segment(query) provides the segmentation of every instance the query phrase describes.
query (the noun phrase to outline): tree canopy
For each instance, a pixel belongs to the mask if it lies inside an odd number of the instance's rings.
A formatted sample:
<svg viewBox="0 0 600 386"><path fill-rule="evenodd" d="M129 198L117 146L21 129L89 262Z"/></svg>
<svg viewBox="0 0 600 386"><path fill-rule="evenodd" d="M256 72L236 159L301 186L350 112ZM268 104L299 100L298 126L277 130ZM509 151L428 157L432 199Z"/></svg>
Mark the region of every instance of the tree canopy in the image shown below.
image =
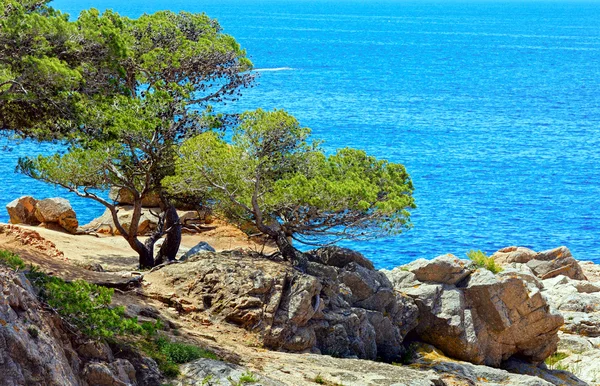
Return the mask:
<svg viewBox="0 0 600 386"><path fill-rule="evenodd" d="M239 125L235 127L231 141L227 142L220 133L206 132L184 142L179 151L175 174L163 180L163 185L172 192L205 193L217 209L232 219L241 222L251 221L259 230L275 239L284 256L294 258L289 242L290 238L303 242L321 244L342 239L358 239L398 233L410 226L410 209L415 207L412 182L404 166L367 155L364 151L346 148L329 155L325 154L318 143L309 141L310 130L301 127L296 119L282 110L268 111L259 110L242 114Z"/></svg>
<svg viewBox="0 0 600 386"><path fill-rule="evenodd" d="M153 243L167 230L174 232L171 247L168 257L173 259L179 245L180 229L176 216L143 244L136 238L142 199L149 193L159 191L166 212L174 214L174 208L162 191L160 181L174 171L175 151L179 142L188 137L223 124L227 117L213 113L211 104L237 99L240 89L251 84L254 76L250 71L252 65L235 39L223 33L217 21L203 14L163 11L133 19L122 17L110 10L102 14L94 9L82 12L77 21L71 22L57 12L45 7L30 12L21 4L22 11L15 16L17 20L29 18L47 20L58 18L62 27L78 32L77 60L70 62L62 59L58 53L48 52L51 56L34 51L46 60L58 63L80 80L80 85L67 84L69 112L63 119L46 119L44 114L30 122L13 120L3 123L4 127L19 133L12 127L39 128L25 133L38 138L55 137L66 141L69 147L67 153L44 157L30 157L19 160L19 170L33 178L64 187L82 197L93 199L105 205L111 212L116 227L140 256L140 266L153 266ZM94 193L94 189L105 189L109 187L126 188L133 196L133 218L127 231L119 224L115 204ZM13 70L9 89L5 89L3 98L9 101L25 98L30 92L14 85L22 81ZM18 110L11 101L0 108L17 116ZM55 93L48 97L50 106L57 101ZM27 57L24 53L14 52L16 56ZM85 55L78 50L87 46ZM38 68L30 70L35 74L41 72ZM57 43L47 43L54 48Z"/></svg>

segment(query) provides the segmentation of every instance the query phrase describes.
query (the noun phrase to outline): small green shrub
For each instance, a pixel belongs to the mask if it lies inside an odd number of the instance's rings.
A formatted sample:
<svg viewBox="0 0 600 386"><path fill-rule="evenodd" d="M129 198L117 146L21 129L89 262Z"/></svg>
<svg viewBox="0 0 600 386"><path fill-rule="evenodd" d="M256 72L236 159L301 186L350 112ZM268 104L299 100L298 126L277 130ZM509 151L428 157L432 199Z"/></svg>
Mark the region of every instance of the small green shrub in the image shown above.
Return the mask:
<svg viewBox="0 0 600 386"><path fill-rule="evenodd" d="M550 357L546 358L545 363L549 368L554 369L561 369L559 365L556 364L569 356L567 353L561 352L555 352L555 353L550 356Z"/></svg>
<svg viewBox="0 0 600 386"><path fill-rule="evenodd" d="M85 335L92 338L110 338L117 334L134 334L143 332L142 328L138 323L136 318L131 319L124 317L124 307L110 307L113 289L107 288L92 284L82 280L77 280L70 283L58 278L49 276L37 270L33 270L26 275L38 290L40 299L53 309L69 324Z"/></svg>
<svg viewBox="0 0 600 386"><path fill-rule="evenodd" d="M229 383L230 381L231 386L241 386L258 382L258 380L255 375L251 372L249 371L245 371L240 377L238 381L233 380L230 376L228 379Z"/></svg>
<svg viewBox="0 0 600 386"><path fill-rule="evenodd" d="M199 348L199 347L192 345L174 342L169 342L165 337L160 337L156 340L156 344L160 352L162 353L171 361L178 364L186 363L201 358L206 358L218 360L218 357L213 352Z"/></svg>
<svg viewBox="0 0 600 386"><path fill-rule="evenodd" d="M36 327L30 326L27 329L27 331L29 334L33 339L37 339L39 336L39 332Z"/></svg>
<svg viewBox="0 0 600 386"><path fill-rule="evenodd" d="M217 355L210 351L192 345L174 342L170 342L166 337L162 336L154 339L146 339L138 343L139 348L147 355L156 361L160 370L165 377L172 378L179 375L179 364L186 363L201 358L206 358L218 360Z"/></svg>
<svg viewBox="0 0 600 386"><path fill-rule="evenodd" d="M467 257L474 262L476 266L487 269L495 274L501 272L502 268L496 264L495 260L491 257L488 257L485 253L480 250L474 251L476 250L471 250L467 253Z"/></svg>
<svg viewBox="0 0 600 386"><path fill-rule="evenodd" d="M26 268L26 265L21 258L17 255L11 252L4 250L0 250L0 263L9 267L15 270L22 270Z"/></svg>
<svg viewBox="0 0 600 386"><path fill-rule="evenodd" d="M315 377L314 381L315 383L325 385L326 383L326 382L320 374L319 374Z"/></svg>

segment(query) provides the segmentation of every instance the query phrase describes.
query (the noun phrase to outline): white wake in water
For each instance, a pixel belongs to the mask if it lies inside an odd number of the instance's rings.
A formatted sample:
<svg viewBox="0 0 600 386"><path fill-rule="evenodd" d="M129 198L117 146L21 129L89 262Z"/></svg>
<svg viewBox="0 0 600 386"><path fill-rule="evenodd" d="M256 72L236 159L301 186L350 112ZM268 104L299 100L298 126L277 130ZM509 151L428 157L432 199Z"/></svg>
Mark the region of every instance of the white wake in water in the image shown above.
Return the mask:
<svg viewBox="0 0 600 386"><path fill-rule="evenodd" d="M254 69L254 71L259 72L266 72L283 71L294 70L294 68L288 67L280 67L276 68L264 68Z"/></svg>

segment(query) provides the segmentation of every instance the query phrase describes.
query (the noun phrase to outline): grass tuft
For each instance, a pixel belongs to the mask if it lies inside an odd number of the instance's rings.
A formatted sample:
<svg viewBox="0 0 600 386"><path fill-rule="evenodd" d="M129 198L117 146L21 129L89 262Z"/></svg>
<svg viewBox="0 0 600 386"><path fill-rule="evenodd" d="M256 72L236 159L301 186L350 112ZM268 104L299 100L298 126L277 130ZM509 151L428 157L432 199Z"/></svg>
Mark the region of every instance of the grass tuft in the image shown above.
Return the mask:
<svg viewBox="0 0 600 386"><path fill-rule="evenodd" d="M481 268L485 268L495 274L496 274L502 271L502 267L496 264L495 260L491 257L488 257L485 253L480 250L474 251L476 250L471 250L467 252L467 256L475 265Z"/></svg>
<svg viewBox="0 0 600 386"><path fill-rule="evenodd" d="M11 252L4 250L0 250L0 264L6 265L14 270L22 270L26 268L26 265L22 259L17 255Z"/></svg>

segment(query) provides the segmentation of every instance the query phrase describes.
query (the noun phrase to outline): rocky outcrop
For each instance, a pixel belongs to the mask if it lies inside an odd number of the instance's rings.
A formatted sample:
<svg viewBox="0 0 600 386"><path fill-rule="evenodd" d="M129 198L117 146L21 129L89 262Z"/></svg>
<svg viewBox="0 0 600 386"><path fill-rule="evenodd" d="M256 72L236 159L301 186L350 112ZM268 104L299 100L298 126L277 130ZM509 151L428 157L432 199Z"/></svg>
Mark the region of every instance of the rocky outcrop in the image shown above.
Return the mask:
<svg viewBox="0 0 600 386"><path fill-rule="evenodd" d="M6 206L7 211L9 215L11 224L39 225L46 226L53 226L57 225L68 232L73 234L77 232L79 224L75 213L68 200L61 198L48 198L39 201L30 196L24 196L14 200Z"/></svg>
<svg viewBox="0 0 600 386"><path fill-rule="evenodd" d="M122 188L112 187L109 191L109 199L119 205L132 205L134 200L132 192L126 188ZM147 208L155 208L160 206L161 202L160 195L154 192L145 195L142 200L142 207Z"/></svg>
<svg viewBox="0 0 600 386"><path fill-rule="evenodd" d="M57 224L70 233L76 233L79 224L76 215L69 202L69 201L63 198L47 198L37 202L35 208L35 215L38 221L43 224L57 223Z"/></svg>
<svg viewBox="0 0 600 386"><path fill-rule="evenodd" d="M110 209L106 209L102 215L82 227L82 229L88 230L92 230L99 233L103 233L115 235L121 235L114 223ZM143 208L139 221L138 228L138 235L147 235L152 233L152 231L156 229L158 222L158 216L161 212L160 208ZM133 206L128 205L117 207L118 220L125 230L128 231L130 226L133 215Z"/></svg>
<svg viewBox="0 0 600 386"><path fill-rule="evenodd" d="M497 366L514 355L536 363L541 362L555 351L558 339L557 332L563 321L562 316L551 311L539 289L523 280L524 273L508 270L496 275L484 269L474 270L470 262L445 255L429 261L418 261L386 273L393 283L396 290L414 299L419 309L419 322L415 330L419 338L435 346L451 357L477 364Z"/></svg>
<svg viewBox="0 0 600 386"><path fill-rule="evenodd" d="M313 261L308 264L307 273L302 273L286 265L241 252L219 253L204 252L189 259L185 263L169 265L145 276L147 294L173 305L182 312L203 312L213 318L226 321L260 333L266 348L298 352L312 352L344 357L395 359L402 353L404 336L416 326L417 308L411 298L395 293L390 282L383 273L367 268L350 258L348 263L342 267L324 265ZM162 288L173 288L173 293L165 294Z"/></svg>
<svg viewBox="0 0 600 386"><path fill-rule="evenodd" d="M159 216L163 211L158 207L142 208L138 228L138 235L149 235L158 227ZM114 223L110 210L107 208L101 216L82 226L83 230L92 230L96 232L101 233L116 235L120 234ZM129 229L133 215L133 206L129 205L117 206L117 213L118 221L126 231ZM189 222L199 217L196 211L177 211L182 222Z"/></svg>
<svg viewBox="0 0 600 386"><path fill-rule="evenodd" d="M575 280L569 278L565 276L559 276L554 278L543 280L544 294L548 300L548 302L564 316L565 324L562 328L563 331L575 334L579 334L591 337L600 337L600 282L594 282Z"/></svg>
<svg viewBox="0 0 600 386"><path fill-rule="evenodd" d="M259 375L242 366L221 361L209 359L201 359L181 366L181 373L177 380L171 384L178 386L197 386L250 384L258 386L285 386L285 384L267 377Z"/></svg>
<svg viewBox="0 0 600 386"><path fill-rule="evenodd" d="M37 225L41 222L35 217L35 208L37 201L33 197L29 196L23 196L16 199L6 205L6 208L9 216L9 220L11 224Z"/></svg>
<svg viewBox="0 0 600 386"><path fill-rule="evenodd" d="M573 257L569 249L563 246L553 249L540 252L536 252L528 248L511 246L502 249L491 255L498 264L504 265L512 263L522 263L527 265L538 278L546 279L561 275L578 280L586 280L586 277L580 265Z"/></svg>
<svg viewBox="0 0 600 386"><path fill-rule="evenodd" d="M155 362L147 358L146 367L136 367L128 360L119 355L115 355L108 346L97 342L90 342L72 333L55 314L45 310L36 298L34 290L22 273L17 273L0 265L0 370L2 385L10 386L31 385L71 385L75 386L96 385L100 386L119 385L141 385L137 380L143 378L145 373L158 370ZM141 384L153 386L157 386L161 383L158 380Z"/></svg>

